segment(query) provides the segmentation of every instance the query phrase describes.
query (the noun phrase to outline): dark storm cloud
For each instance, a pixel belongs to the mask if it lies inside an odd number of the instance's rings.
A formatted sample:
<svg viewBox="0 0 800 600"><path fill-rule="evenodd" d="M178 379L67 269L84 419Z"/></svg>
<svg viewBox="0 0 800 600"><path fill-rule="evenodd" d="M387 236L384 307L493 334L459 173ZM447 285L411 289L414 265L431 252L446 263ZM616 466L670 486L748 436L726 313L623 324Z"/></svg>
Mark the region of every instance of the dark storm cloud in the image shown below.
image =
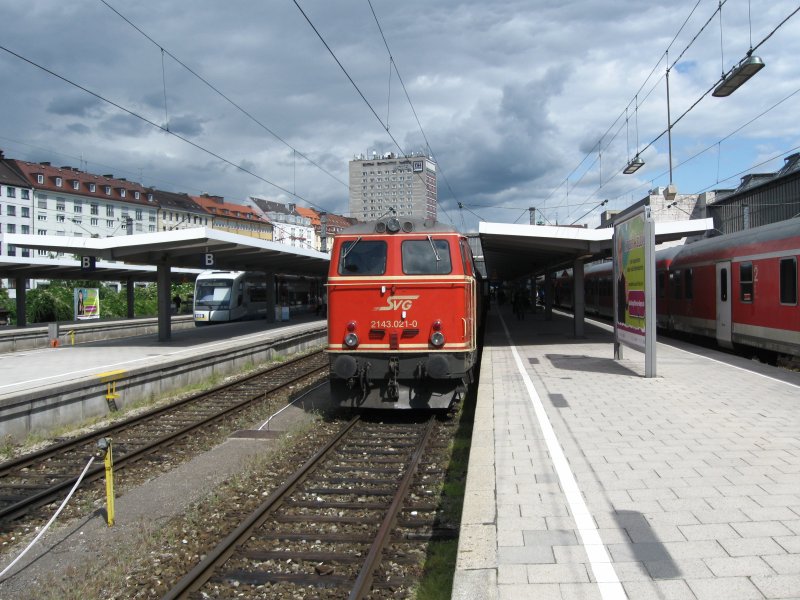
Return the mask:
<svg viewBox="0 0 800 600"><path fill-rule="evenodd" d="M80 135L87 135L91 132L90 128L85 125L81 123L74 123L67 126L67 129L70 131Z"/></svg>
<svg viewBox="0 0 800 600"><path fill-rule="evenodd" d="M183 136L191 137L200 135L203 131L203 127L202 120L196 117L188 115L181 115L179 116L172 116L169 121L169 129L170 131Z"/></svg>
<svg viewBox="0 0 800 600"><path fill-rule="evenodd" d="M65 95L54 97L47 106L47 111L52 114L82 117L86 117L96 115L101 104L99 100L91 96L75 93L70 93Z"/></svg>
<svg viewBox="0 0 800 600"><path fill-rule="evenodd" d="M109 135L113 138L128 137L140 137L148 134L152 127L148 125L142 120L126 114L118 114L103 119L99 124L99 132Z"/></svg>

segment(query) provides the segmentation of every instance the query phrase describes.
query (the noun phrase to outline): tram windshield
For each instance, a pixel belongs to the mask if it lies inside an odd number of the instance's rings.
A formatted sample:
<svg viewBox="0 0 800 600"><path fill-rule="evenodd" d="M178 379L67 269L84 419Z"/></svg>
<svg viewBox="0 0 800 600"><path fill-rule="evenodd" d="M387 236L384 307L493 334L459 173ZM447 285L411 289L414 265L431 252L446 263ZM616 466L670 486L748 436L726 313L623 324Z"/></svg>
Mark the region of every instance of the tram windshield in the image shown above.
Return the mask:
<svg viewBox="0 0 800 600"><path fill-rule="evenodd" d="M200 309L225 309L229 307L232 283L230 280L203 280L196 283L195 302L195 308Z"/></svg>

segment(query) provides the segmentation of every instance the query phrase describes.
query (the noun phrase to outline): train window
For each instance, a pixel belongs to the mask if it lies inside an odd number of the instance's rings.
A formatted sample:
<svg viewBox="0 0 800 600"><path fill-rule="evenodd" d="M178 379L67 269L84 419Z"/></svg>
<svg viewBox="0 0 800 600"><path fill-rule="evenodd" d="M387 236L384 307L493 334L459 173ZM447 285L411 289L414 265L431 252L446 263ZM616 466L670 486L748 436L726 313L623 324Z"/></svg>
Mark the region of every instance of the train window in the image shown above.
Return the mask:
<svg viewBox="0 0 800 600"><path fill-rule="evenodd" d="M797 305L798 289L797 285L798 281L797 259L794 257L780 260L780 302L783 304L788 304Z"/></svg>
<svg viewBox="0 0 800 600"><path fill-rule="evenodd" d="M445 240L435 240L429 237L422 240L407 240L402 242L402 250L403 272L409 275L440 274L450 273L452 269L451 263L449 242Z"/></svg>
<svg viewBox="0 0 800 600"><path fill-rule="evenodd" d="M685 299L693 299L693 272L691 268L690 268L685 271L684 275L684 281Z"/></svg>
<svg viewBox="0 0 800 600"><path fill-rule="evenodd" d="M663 271L657 273L657 293L658 297L663 298L665 294L665 274Z"/></svg>
<svg viewBox="0 0 800 600"><path fill-rule="evenodd" d="M740 282L740 301L747 303L753 303L753 268L752 263L748 262L746 263L741 263L739 268Z"/></svg>
<svg viewBox="0 0 800 600"><path fill-rule="evenodd" d="M674 289L674 297L677 301L682 298L682 271L678 270L674 272L674 276L672 280L672 284Z"/></svg>
<svg viewBox="0 0 800 600"><path fill-rule="evenodd" d="M723 303L728 301L728 273L727 269L723 268L719 271L720 277L720 287L719 285L720 293L720 299Z"/></svg>
<svg viewBox="0 0 800 600"><path fill-rule="evenodd" d="M372 275L382 275L386 272L387 252L387 242L381 240L371 241L365 241L360 239L352 241L346 241L341 245L338 274L359 276Z"/></svg>

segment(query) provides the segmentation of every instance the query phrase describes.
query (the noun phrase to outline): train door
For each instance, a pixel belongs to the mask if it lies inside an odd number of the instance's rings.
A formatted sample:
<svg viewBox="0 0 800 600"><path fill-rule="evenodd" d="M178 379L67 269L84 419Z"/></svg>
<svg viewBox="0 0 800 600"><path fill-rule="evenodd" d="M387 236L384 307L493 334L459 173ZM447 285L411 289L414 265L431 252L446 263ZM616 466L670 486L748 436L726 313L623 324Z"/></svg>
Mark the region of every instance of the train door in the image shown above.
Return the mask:
<svg viewBox="0 0 800 600"><path fill-rule="evenodd" d="M718 343L722 346L732 348L732 328L731 289L731 263L728 261L716 263L716 335Z"/></svg>

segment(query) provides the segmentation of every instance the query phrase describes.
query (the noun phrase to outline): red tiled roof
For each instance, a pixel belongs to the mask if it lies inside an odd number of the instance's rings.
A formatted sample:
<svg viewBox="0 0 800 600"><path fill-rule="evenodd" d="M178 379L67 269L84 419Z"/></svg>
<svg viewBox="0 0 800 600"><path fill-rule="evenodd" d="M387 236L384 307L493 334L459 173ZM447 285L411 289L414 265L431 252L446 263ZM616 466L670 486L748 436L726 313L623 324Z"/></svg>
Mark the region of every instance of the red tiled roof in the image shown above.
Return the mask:
<svg viewBox="0 0 800 600"><path fill-rule="evenodd" d="M70 167L55 167L48 164L34 163L18 160L11 160L28 180L31 186L37 189L56 193L75 194L102 199L109 199L137 204L152 205L148 200L148 194L152 192L140 184L120 178L115 178L111 175L95 175ZM38 182L38 175L42 175L43 183ZM139 199L135 199L135 192L139 192ZM91 190L94 183L94 191Z"/></svg>
<svg viewBox="0 0 800 600"><path fill-rule="evenodd" d="M219 196L213 196L204 195L200 196L190 196L190 198L210 213L218 216L252 222L268 223L269 221L263 218L259 213L249 206L226 202Z"/></svg>

